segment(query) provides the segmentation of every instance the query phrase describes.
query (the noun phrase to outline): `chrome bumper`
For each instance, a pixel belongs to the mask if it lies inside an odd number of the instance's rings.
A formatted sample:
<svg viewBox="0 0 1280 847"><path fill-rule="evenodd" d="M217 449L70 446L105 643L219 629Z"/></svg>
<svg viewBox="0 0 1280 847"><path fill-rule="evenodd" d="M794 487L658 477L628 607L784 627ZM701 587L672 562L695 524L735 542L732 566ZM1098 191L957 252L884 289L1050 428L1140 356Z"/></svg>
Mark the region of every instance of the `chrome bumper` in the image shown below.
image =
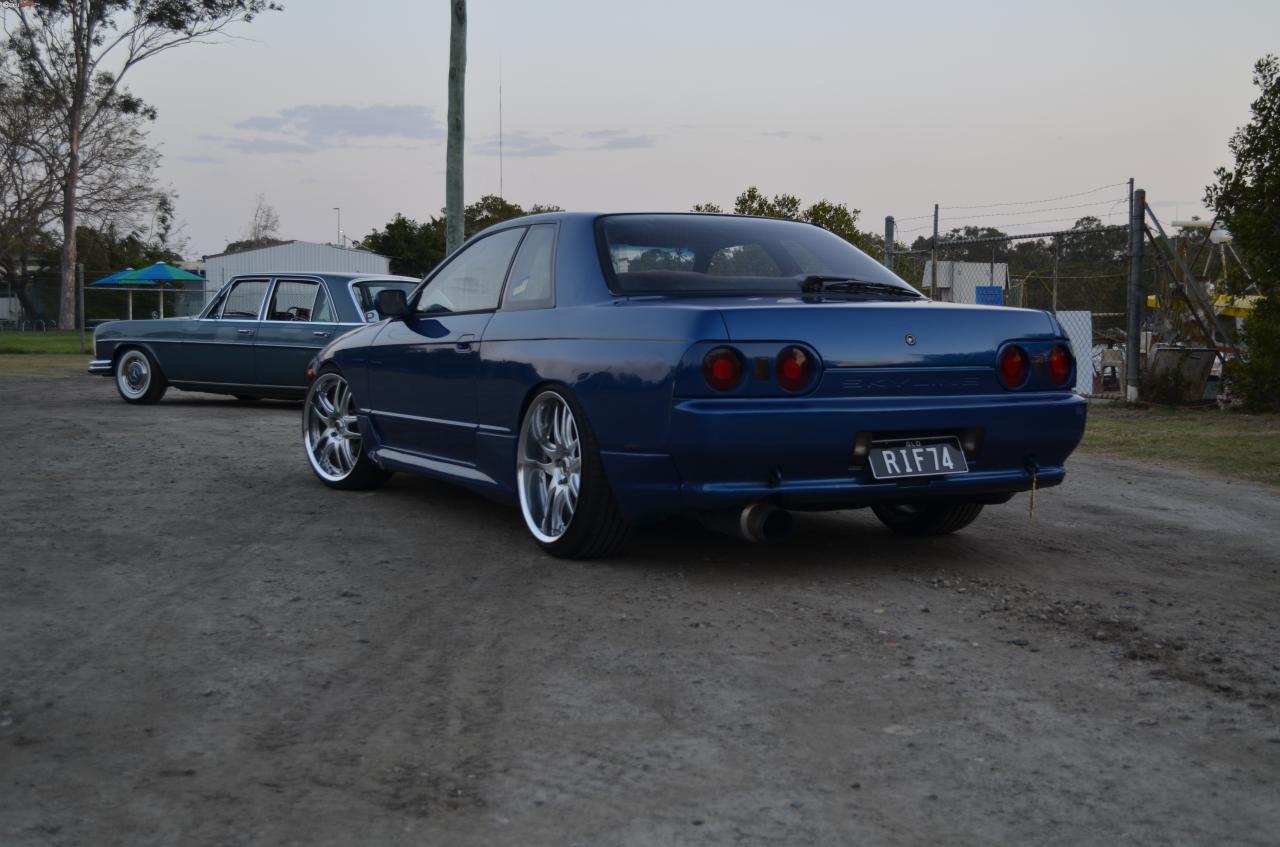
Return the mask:
<svg viewBox="0 0 1280 847"><path fill-rule="evenodd" d="M112 371L112 362L110 359L104 360L96 359L90 361L88 368L89 374L104 376L110 376Z"/></svg>

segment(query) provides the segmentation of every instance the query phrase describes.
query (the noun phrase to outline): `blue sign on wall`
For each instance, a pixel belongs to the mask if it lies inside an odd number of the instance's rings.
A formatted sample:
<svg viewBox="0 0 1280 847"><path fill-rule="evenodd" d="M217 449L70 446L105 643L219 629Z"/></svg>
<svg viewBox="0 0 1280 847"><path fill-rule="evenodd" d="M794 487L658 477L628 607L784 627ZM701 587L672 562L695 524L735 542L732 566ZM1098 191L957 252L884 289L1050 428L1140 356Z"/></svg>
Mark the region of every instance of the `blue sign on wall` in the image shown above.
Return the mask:
<svg viewBox="0 0 1280 847"><path fill-rule="evenodd" d="M989 286L975 286L976 303L980 305L991 305L1004 306L1004 290L1002 286L994 285Z"/></svg>

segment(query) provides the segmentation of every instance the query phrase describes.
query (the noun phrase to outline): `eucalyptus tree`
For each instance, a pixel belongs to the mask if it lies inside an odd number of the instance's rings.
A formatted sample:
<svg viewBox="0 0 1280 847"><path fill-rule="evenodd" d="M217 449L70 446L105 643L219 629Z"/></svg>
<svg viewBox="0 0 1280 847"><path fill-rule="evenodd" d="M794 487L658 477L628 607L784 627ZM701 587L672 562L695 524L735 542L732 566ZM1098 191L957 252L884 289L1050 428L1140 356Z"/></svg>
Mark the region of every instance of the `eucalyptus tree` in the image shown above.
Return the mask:
<svg viewBox="0 0 1280 847"><path fill-rule="evenodd" d="M61 147L58 165L61 199L62 248L59 323L62 328L74 328L76 321L76 235L85 144L97 125L115 114L154 116L154 110L123 86L127 75L138 64L180 46L219 40L233 24L250 21L260 12L281 7L270 0L34 0L30 2L5 4L0 14L6 51L14 58L29 89L48 105L59 126Z"/></svg>

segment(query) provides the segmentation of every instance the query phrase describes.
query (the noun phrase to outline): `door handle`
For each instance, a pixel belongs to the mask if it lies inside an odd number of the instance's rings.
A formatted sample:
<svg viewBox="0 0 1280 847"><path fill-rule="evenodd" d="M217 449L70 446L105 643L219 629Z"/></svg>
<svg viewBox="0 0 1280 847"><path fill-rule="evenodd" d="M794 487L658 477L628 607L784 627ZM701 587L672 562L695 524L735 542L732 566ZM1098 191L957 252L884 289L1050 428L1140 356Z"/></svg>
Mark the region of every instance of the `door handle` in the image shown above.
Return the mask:
<svg viewBox="0 0 1280 847"><path fill-rule="evenodd" d="M329 337L332 333L325 331L313 331L312 334L314 336L324 338Z"/></svg>
<svg viewBox="0 0 1280 847"><path fill-rule="evenodd" d="M238 329L237 332L238 334L246 336L250 336L254 335L254 330L248 329Z"/></svg>
<svg viewBox="0 0 1280 847"><path fill-rule="evenodd" d="M457 351L464 352L472 350L472 344L476 337L472 334L466 334L459 337L455 344L455 348Z"/></svg>

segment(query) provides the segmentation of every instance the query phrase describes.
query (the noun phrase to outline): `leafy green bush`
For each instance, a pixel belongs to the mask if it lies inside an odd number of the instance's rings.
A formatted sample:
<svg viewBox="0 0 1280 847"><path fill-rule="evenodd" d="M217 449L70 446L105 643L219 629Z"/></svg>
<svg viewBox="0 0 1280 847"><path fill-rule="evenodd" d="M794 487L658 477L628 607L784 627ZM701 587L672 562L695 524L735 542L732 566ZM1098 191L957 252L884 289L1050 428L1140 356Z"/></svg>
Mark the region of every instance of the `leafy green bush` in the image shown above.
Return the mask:
<svg viewBox="0 0 1280 847"><path fill-rule="evenodd" d="M1225 375L1231 392L1242 399L1244 411L1253 412L1280 411L1280 298L1272 296L1261 301L1244 323L1243 338L1248 354L1248 361L1232 361Z"/></svg>

